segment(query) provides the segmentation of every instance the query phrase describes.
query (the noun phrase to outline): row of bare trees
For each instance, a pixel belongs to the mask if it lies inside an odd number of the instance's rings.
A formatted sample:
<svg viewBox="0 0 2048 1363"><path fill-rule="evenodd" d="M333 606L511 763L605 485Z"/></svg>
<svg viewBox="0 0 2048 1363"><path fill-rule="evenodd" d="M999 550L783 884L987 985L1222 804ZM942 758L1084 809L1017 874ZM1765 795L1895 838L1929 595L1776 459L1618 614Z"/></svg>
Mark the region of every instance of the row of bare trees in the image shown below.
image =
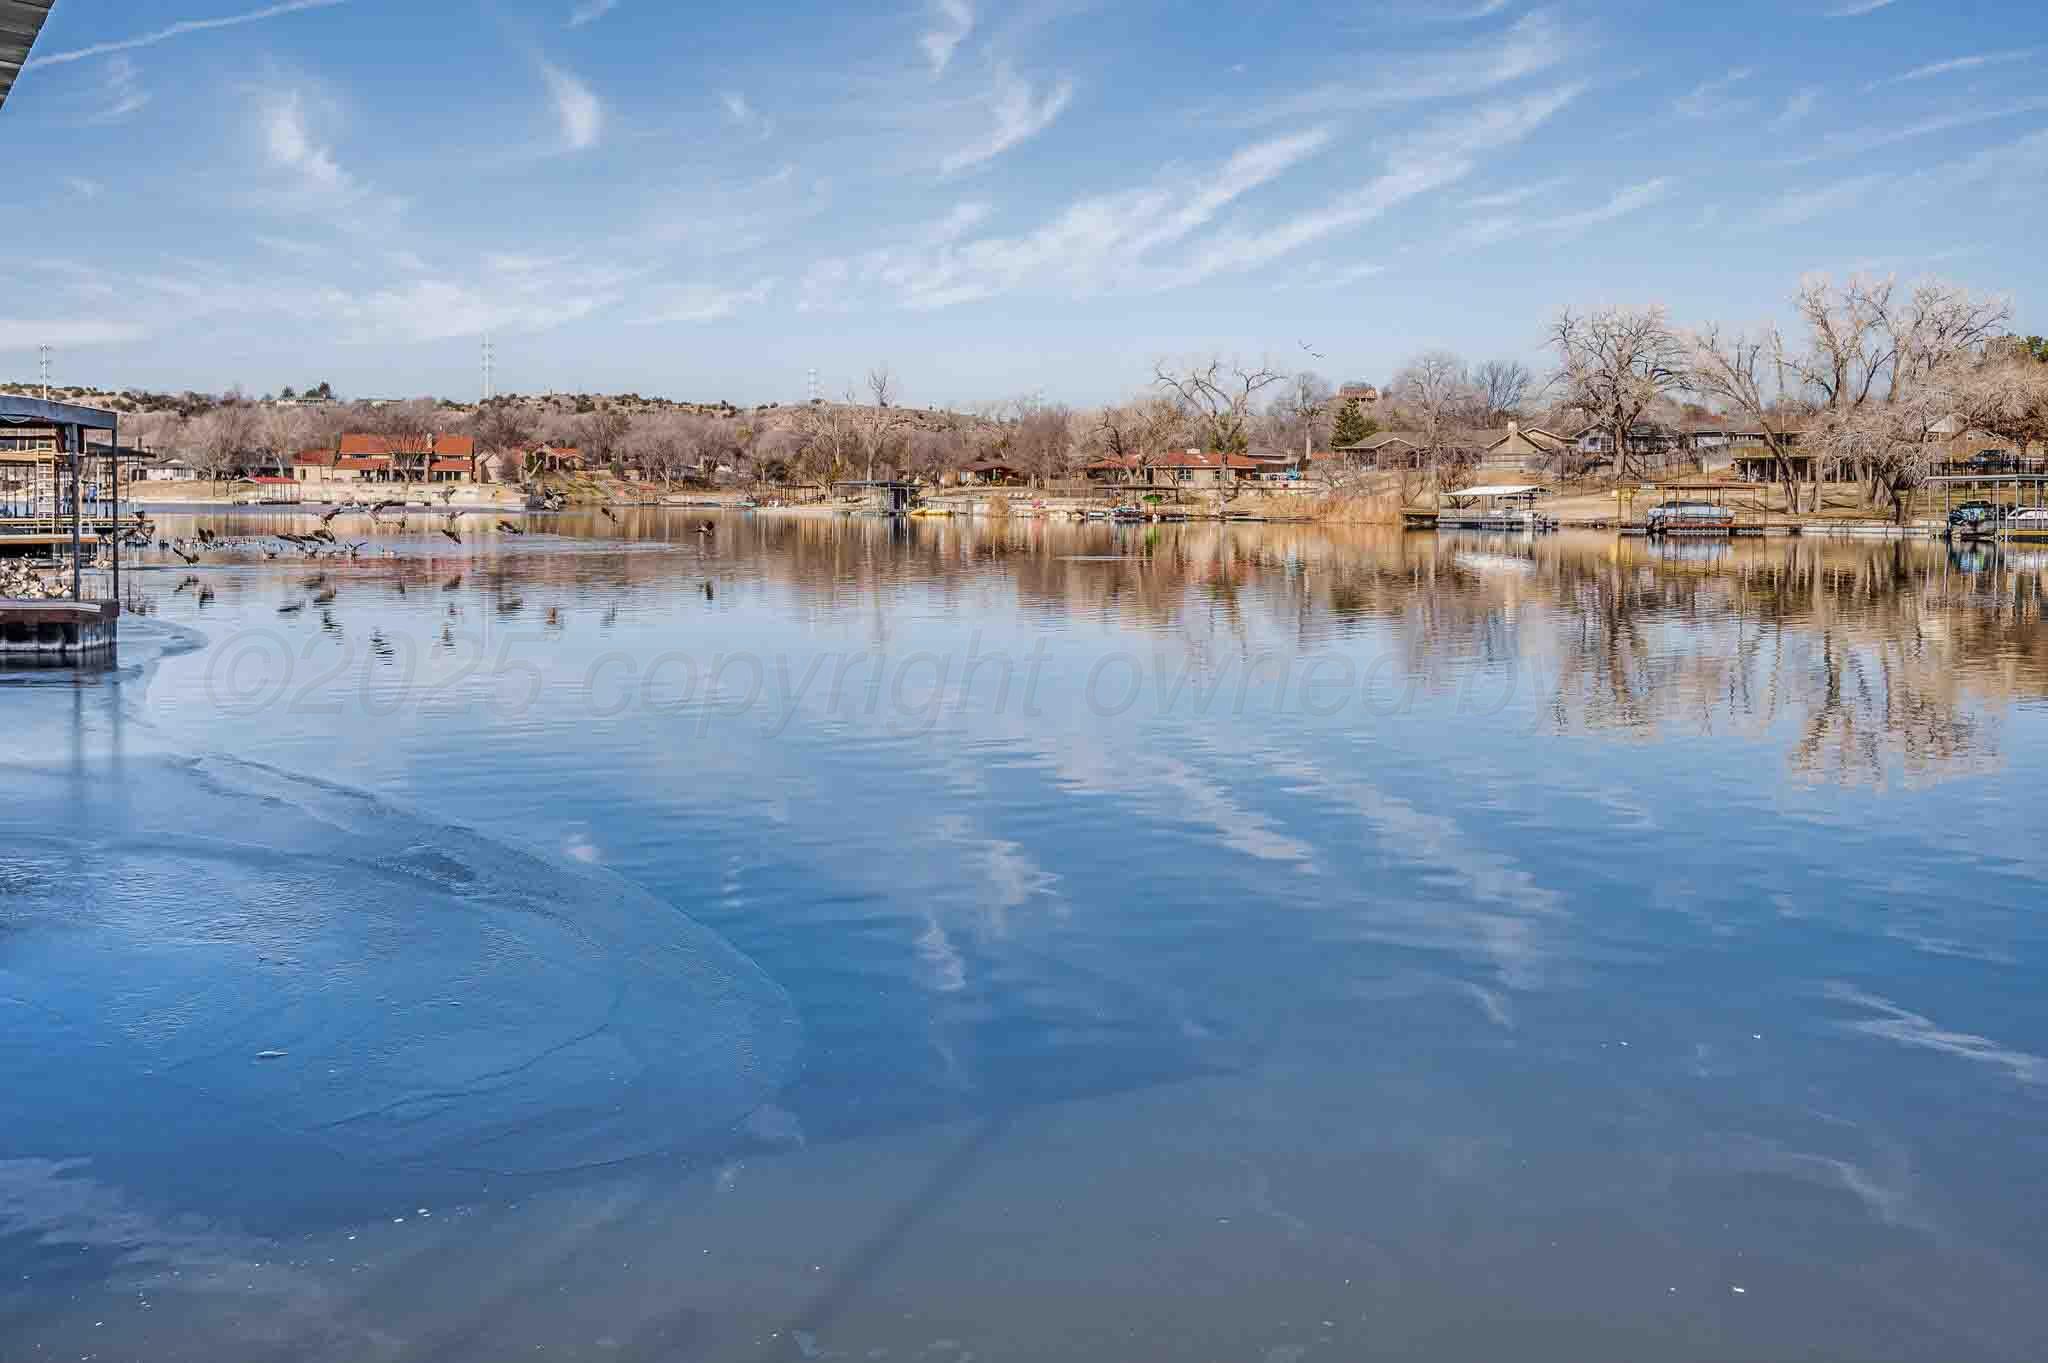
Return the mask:
<svg viewBox="0 0 2048 1363"><path fill-rule="evenodd" d="M1818 494L1818 477L1853 475L1902 515L1911 492L1946 454L1944 433L1979 429L2020 450L2048 438L2048 367L2028 345L2008 338L2009 305L1939 281L1911 285L1859 278L1842 285L1809 279L1792 298L1793 326L1678 328L1658 306L1560 311L1545 335L1556 369L1543 379L1515 360L1470 366L1449 351L1427 351L1406 363L1375 406L1373 422L1396 430L1414 447L1408 462L1442 487L1466 475L1479 450L1512 420L1536 418L1565 434L1598 433L1619 477L1640 477L1669 442L1640 439L1646 425L1686 412L1759 434L1792 509ZM1213 452L1308 451L1329 443L1341 405L1321 374L1212 358L1156 366L1147 390L1125 401L1083 410L1029 396L953 414L904 408L892 369L878 364L845 400L755 413L640 410L601 400L574 414L507 397L468 411L430 400L309 408L252 403L233 391L200 415L152 414L131 419L129 430L146 444L181 451L210 477L254 470L286 472L299 449L332 448L345 431L415 439L454 429L475 436L483 467L516 482L532 477L537 447L577 445L589 466L633 473L666 484L727 469L746 479L813 483L910 475L936 479L973 464L1001 464L1042 485L1103 459L1136 469L1184 447Z"/></svg>

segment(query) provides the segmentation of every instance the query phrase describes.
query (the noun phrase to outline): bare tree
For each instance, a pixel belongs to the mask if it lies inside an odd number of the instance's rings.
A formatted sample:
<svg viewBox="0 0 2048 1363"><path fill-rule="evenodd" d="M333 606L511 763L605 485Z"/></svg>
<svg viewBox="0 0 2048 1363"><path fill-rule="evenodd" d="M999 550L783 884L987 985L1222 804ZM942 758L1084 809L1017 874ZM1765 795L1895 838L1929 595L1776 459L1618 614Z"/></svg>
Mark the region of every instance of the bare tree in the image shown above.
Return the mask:
<svg viewBox="0 0 2048 1363"><path fill-rule="evenodd" d="M902 431L910 424L910 416L896 408L897 391L895 377L887 363L880 363L868 372L865 383L871 402L863 406L852 392L847 393L846 403L855 426L860 456L864 459L867 480L874 481L877 466L889 467L902 455Z"/></svg>
<svg viewBox="0 0 2048 1363"><path fill-rule="evenodd" d="M1794 444L1799 439L1791 409L1782 400L1789 376L1795 372L1781 334L1774 326L1753 334L1727 333L1712 324L1688 336L1687 385L1692 392L1727 409L1761 434L1773 462L1774 471L1786 494L1788 513L1800 510Z"/></svg>
<svg viewBox="0 0 2048 1363"><path fill-rule="evenodd" d="M1305 455L1317 444L1325 442L1334 426L1332 403L1334 389L1324 377L1311 371L1301 371L1292 376L1284 392L1269 405L1266 412L1266 435L1274 446L1288 450L1301 449Z"/></svg>
<svg viewBox="0 0 2048 1363"><path fill-rule="evenodd" d="M291 477L291 462L295 455L308 448L308 441L312 439L312 421L302 408L271 406L260 410L257 423L256 444L278 477Z"/></svg>
<svg viewBox="0 0 2048 1363"><path fill-rule="evenodd" d="M1009 442L1007 457L1034 481L1040 485L1067 472L1071 468L1074 449L1071 410L1061 405L1034 402L1022 402Z"/></svg>
<svg viewBox="0 0 2048 1363"><path fill-rule="evenodd" d="M1155 384L1177 401L1190 424L1197 428L1208 448L1225 454L1245 452L1249 445L1251 419L1257 394L1288 377L1281 372L1263 366L1255 369L1213 358L1178 371L1170 370L1163 362L1155 366Z"/></svg>
<svg viewBox="0 0 2048 1363"><path fill-rule="evenodd" d="M1521 418L1534 386L1534 377L1527 367L1516 361L1490 361L1481 365L1475 373L1473 381L1484 409L1483 418L1487 425L1492 426Z"/></svg>
<svg viewBox="0 0 2048 1363"><path fill-rule="evenodd" d="M231 390L208 413L191 423L192 453L195 464L215 482L241 471L250 455L258 447L259 423L257 409L236 390Z"/></svg>
<svg viewBox="0 0 2048 1363"><path fill-rule="evenodd" d="M1470 433L1480 399L1462 359L1448 352L1435 350L1413 358L1395 378L1391 394L1418 442L1418 458L1439 491L1462 477L1473 461L1475 452Z"/></svg>
<svg viewBox="0 0 2048 1363"><path fill-rule="evenodd" d="M623 439L620 452L633 460L644 476L659 481L665 490L671 489L676 480L696 471L696 436L692 428L696 419L678 414L667 413L639 419Z"/></svg>
<svg viewBox="0 0 2048 1363"><path fill-rule="evenodd" d="M949 425L941 429L913 431L905 443L904 462L906 471L936 483L947 473L955 471L966 461L969 449L964 433L956 427Z"/></svg>
<svg viewBox="0 0 2048 1363"><path fill-rule="evenodd" d="M773 483L784 483L790 481L797 468L804 447L803 436L795 429L780 427L766 432L755 442L753 472L758 480ZM801 409L810 412L815 408Z"/></svg>
<svg viewBox="0 0 2048 1363"><path fill-rule="evenodd" d="M2011 319L2010 304L2004 299L1978 296L1940 280L1926 280L1902 291L1895 278L1874 279L1856 276L1839 288L1823 277L1803 280L1794 304L1812 339L1800 365L1801 378L1819 390L1823 407L1836 408L1861 406L1875 399L1899 401L1910 384L1933 375L1960 356L1980 353Z"/></svg>
<svg viewBox="0 0 2048 1363"><path fill-rule="evenodd" d="M538 422L534 413L521 401L500 399L483 404L472 419L471 432L481 453L479 468L491 467L502 480L524 482L530 475L527 463L538 437Z"/></svg>
<svg viewBox="0 0 2048 1363"><path fill-rule="evenodd" d="M1557 353L1560 367L1555 381L1561 392L1560 403L1606 435L1615 457L1617 474L1635 476L1643 471L1630 442L1633 429L1658 400L1685 387L1684 348L1668 324L1662 306L1642 308L1610 307L1584 315L1565 308L1551 326L1549 346Z"/></svg>
<svg viewBox="0 0 2048 1363"><path fill-rule="evenodd" d="M621 470L621 455L633 427L633 418L612 403L605 403L595 411L581 417L577 436L589 462L602 465L616 474Z"/></svg>
<svg viewBox="0 0 2048 1363"><path fill-rule="evenodd" d="M797 439L794 463L804 473L821 481L829 481L842 477L853 465L853 460L865 452L865 431L851 407L837 404L822 404L801 409L795 432Z"/></svg>
<svg viewBox="0 0 2048 1363"><path fill-rule="evenodd" d="M1820 412L1804 440L1814 458L1817 481L1823 461L1853 468L1890 499L1897 514L1904 515L1905 495L1927 471L1935 426L1964 412L1970 391L1967 377L2010 317L2009 304L1933 279L1902 290L1895 280L1856 277L1839 287L1822 277L1803 280L1794 305L1809 334L1805 348L1787 354L1786 370L1817 399Z"/></svg>
<svg viewBox="0 0 2048 1363"><path fill-rule="evenodd" d="M1959 407L1971 427L1984 431L2012 445L2017 456L2026 457L2031 444L2048 444L2048 365L2035 360L2025 346L2005 347L1972 370L1958 389Z"/></svg>

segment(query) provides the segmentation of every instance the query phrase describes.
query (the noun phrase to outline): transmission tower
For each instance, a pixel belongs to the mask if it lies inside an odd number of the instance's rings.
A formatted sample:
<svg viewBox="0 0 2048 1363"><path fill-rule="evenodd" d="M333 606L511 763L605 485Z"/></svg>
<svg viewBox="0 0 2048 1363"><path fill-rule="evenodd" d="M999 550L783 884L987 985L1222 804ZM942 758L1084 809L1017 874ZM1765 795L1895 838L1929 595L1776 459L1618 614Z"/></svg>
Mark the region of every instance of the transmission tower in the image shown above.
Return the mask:
<svg viewBox="0 0 2048 1363"><path fill-rule="evenodd" d="M495 398L494 383L494 363L495 359L494 344L487 333L483 338L481 350L482 378L482 400L487 403Z"/></svg>
<svg viewBox="0 0 2048 1363"><path fill-rule="evenodd" d="M808 370L807 376L808 388L808 397L811 403L816 404L820 398L820 391L818 371L814 366Z"/></svg>
<svg viewBox="0 0 2048 1363"><path fill-rule="evenodd" d="M52 347L46 343L38 346L40 379L43 400L47 402L49 398Z"/></svg>

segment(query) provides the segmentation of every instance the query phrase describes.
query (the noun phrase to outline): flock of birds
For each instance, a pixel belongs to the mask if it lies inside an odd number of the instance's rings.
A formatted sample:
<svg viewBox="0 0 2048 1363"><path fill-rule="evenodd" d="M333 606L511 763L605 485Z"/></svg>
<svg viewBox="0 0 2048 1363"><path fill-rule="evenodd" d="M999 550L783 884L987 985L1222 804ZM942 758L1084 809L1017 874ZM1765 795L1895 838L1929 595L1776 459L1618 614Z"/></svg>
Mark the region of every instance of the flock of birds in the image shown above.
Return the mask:
<svg viewBox="0 0 2048 1363"><path fill-rule="evenodd" d="M202 526L187 537L165 537L147 520L123 535L123 544L134 549L154 546L192 567L212 556L259 554L272 561L293 552L306 561L360 561L371 541L345 541L331 528L343 513L364 511L361 505L344 505L327 510L310 533L276 531L263 535L225 536ZM295 616L311 607L320 609L323 629L339 637L342 627L328 608L338 599L338 587L323 570L298 582L302 592L278 606L278 615ZM403 504L392 500L367 508L373 533L386 530L408 533L411 525ZM186 573L171 595L180 597L191 591L202 606L214 600L215 592L196 574ZM462 545L461 512L452 510L438 515L438 532L451 542ZM522 598L501 588L495 606L500 615L515 614L525 606ZM395 652L380 630L371 631L371 653L389 660ZM495 528L507 536L525 536L528 527L500 517ZM443 593L459 592L466 577L459 571L439 584ZM552 631L562 628L561 607L549 606L544 622ZM706 543L717 534L715 523L705 519L693 531ZM598 512L614 526L623 524L611 508L599 505ZM454 646L453 625L443 624L441 643ZM715 599L715 584L707 578L701 586L706 600ZM406 581L400 576L389 583L400 596L407 593ZM446 610L450 621L461 618L461 609L451 601ZM604 616L606 626L616 622L618 606L611 605ZM375 556L390 561L401 557L387 547ZM399 513L395 525L388 517L393 510Z"/></svg>
<svg viewBox="0 0 2048 1363"><path fill-rule="evenodd" d="M153 540L157 549L174 555L190 567L199 564L207 553L259 551L273 560L292 550L311 560L327 557L358 559L370 541L342 541L330 528L338 516L361 507L342 505L321 514L319 527L307 535L281 531L265 536L223 537L202 526L190 537L161 537L150 521L124 533L123 544L131 548L147 548ZM384 516L394 509L400 513L395 529L402 534L411 529L404 502L385 501L368 508L373 531L388 528ZM438 533L457 545L465 543L459 528L462 512L451 510L442 515ZM521 525L501 517L496 523L497 530L509 536L524 536L528 531ZM706 519L694 532L705 539L716 535L716 524ZM600 505L597 510L614 526L622 523L610 507ZM396 557L388 548L383 556Z"/></svg>

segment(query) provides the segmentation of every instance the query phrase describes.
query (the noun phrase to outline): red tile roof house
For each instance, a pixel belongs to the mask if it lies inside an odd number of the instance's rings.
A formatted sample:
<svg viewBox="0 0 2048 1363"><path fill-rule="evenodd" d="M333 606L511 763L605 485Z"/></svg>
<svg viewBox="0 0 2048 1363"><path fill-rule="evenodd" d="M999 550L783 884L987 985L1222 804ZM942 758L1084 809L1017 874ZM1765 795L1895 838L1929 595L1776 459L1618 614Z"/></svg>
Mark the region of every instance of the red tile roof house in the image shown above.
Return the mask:
<svg viewBox="0 0 2048 1363"><path fill-rule="evenodd" d="M472 437L446 434L429 437L389 437L360 433L343 434L337 451L309 450L294 458L294 473L299 483L331 483L412 481L427 482L467 482L475 477L475 449Z"/></svg>

